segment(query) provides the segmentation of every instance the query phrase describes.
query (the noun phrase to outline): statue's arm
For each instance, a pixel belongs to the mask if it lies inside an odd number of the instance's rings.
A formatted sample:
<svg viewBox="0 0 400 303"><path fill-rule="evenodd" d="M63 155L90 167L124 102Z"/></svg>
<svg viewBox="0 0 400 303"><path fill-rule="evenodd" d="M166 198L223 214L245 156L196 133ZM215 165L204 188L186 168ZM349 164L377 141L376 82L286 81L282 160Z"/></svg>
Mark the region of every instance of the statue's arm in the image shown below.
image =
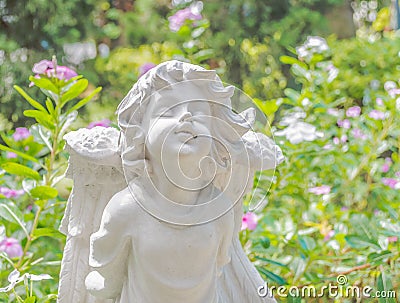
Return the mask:
<svg viewBox="0 0 400 303"><path fill-rule="evenodd" d="M218 260L217 258L218 266L218 275L220 276L222 273L222 268L231 261L231 246L234 233L234 215L232 209L222 217L224 219L220 223L219 231L221 236L221 240L218 253Z"/></svg>
<svg viewBox="0 0 400 303"><path fill-rule="evenodd" d="M104 210L99 230L90 236L90 247L89 264L93 270L86 278L85 283L87 290L93 295L100 298L109 299L117 297L120 293L126 276L128 257L131 245L131 239L129 227L129 217L131 213L129 210L129 203L124 203L129 197L123 191L116 194L110 201Z"/></svg>

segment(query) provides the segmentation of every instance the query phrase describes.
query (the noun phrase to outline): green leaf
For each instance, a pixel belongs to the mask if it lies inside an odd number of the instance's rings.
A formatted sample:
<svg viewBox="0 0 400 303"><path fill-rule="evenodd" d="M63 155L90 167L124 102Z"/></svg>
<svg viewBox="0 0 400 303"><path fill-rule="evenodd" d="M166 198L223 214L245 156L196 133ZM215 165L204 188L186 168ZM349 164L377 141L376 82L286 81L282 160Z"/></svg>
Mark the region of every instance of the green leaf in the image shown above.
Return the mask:
<svg viewBox="0 0 400 303"><path fill-rule="evenodd" d="M18 224L22 229L26 235L29 238L29 234L25 226L25 224L23 220L23 216L22 214L16 206L11 202L0 202L0 217L1 217L10 222L13 222Z"/></svg>
<svg viewBox="0 0 400 303"><path fill-rule="evenodd" d="M288 56L281 56L279 59L282 63L287 64L294 65L292 64L297 64L302 67L306 69L307 69L307 65L303 62L294 57Z"/></svg>
<svg viewBox="0 0 400 303"><path fill-rule="evenodd" d="M313 251L316 247L316 243L314 239L308 236L299 236L299 240L301 247L305 250L309 252Z"/></svg>
<svg viewBox="0 0 400 303"><path fill-rule="evenodd" d="M36 203L34 204L41 208L44 209L47 205L48 201L46 200L37 200L33 202Z"/></svg>
<svg viewBox="0 0 400 303"><path fill-rule="evenodd" d="M14 89L22 96L26 99L25 100L35 108L41 111L46 112L46 110L42 105L27 94L22 88L17 85L13 85Z"/></svg>
<svg viewBox="0 0 400 303"><path fill-rule="evenodd" d="M292 271L294 274L294 278L292 279L296 280L301 276L302 276L305 270L307 265L305 260L303 258L297 257L293 259L293 260L289 265L289 267Z"/></svg>
<svg viewBox="0 0 400 303"><path fill-rule="evenodd" d="M94 96L102 90L102 87L97 87L90 95L81 100L76 104L69 110L68 110L67 114L69 114L79 109L89 102Z"/></svg>
<svg viewBox="0 0 400 303"><path fill-rule="evenodd" d="M88 85L88 80L86 79L80 79L69 88L62 96L60 102L60 108L61 108L69 101L77 97L86 90L86 89Z"/></svg>
<svg viewBox="0 0 400 303"><path fill-rule="evenodd" d="M26 117L30 117L35 118L38 123L42 125L51 130L54 130L55 128L54 121L51 115L50 115L46 113L35 110L26 110L23 112Z"/></svg>
<svg viewBox="0 0 400 303"><path fill-rule="evenodd" d="M58 193L59 192L55 189L49 186L38 186L34 188L30 191L30 193L31 195L36 198L45 200L50 199L57 197Z"/></svg>
<svg viewBox="0 0 400 303"><path fill-rule="evenodd" d="M66 87L67 86L73 82L82 78L84 77L82 75L78 75L74 77L65 82Z"/></svg>
<svg viewBox="0 0 400 303"><path fill-rule="evenodd" d="M309 72L303 67L298 64L293 64L291 69L294 75L297 76L302 77L308 80L309 81L311 81L311 78Z"/></svg>
<svg viewBox="0 0 400 303"><path fill-rule="evenodd" d="M40 237L44 237L44 236L56 238L61 238L64 236L58 230L51 228L38 228L34 231L33 236L36 239Z"/></svg>
<svg viewBox="0 0 400 303"><path fill-rule="evenodd" d="M266 249L270 247L270 239L267 237L265 237L261 239L260 242L261 246Z"/></svg>
<svg viewBox="0 0 400 303"><path fill-rule="evenodd" d="M287 283L287 281L282 277L276 274L272 273L272 272L261 267L257 266L258 271L261 273L270 280L279 284L280 285L286 285Z"/></svg>
<svg viewBox="0 0 400 303"><path fill-rule="evenodd" d="M8 173L33 179L38 180L41 178L39 173L36 171L26 166L16 163L11 162L7 162L2 164L1 167Z"/></svg>
<svg viewBox="0 0 400 303"><path fill-rule="evenodd" d="M200 50L200 51L193 55L193 60L194 58L197 62L201 62L210 58L214 55L214 50L212 49L203 49L205 50Z"/></svg>
<svg viewBox="0 0 400 303"><path fill-rule="evenodd" d="M263 101L259 99L255 98L253 100L256 105L260 108L265 115L269 117L269 116L274 115L279 108L280 104L278 100L279 99L274 99L266 101Z"/></svg>
<svg viewBox="0 0 400 303"><path fill-rule="evenodd" d="M361 237L366 238L372 241L377 242L378 235L374 228L372 228L370 220L363 214L355 214L351 216L350 221L352 225L353 226L358 227L355 229L355 233Z"/></svg>
<svg viewBox="0 0 400 303"><path fill-rule="evenodd" d="M60 93L59 92L59 90L51 80L47 78L41 77L43 78L35 78L34 76L30 76L29 79L32 82L38 87L43 89L48 90L56 94Z"/></svg>
<svg viewBox="0 0 400 303"><path fill-rule="evenodd" d="M387 259L394 255L391 251L385 250L385 251L378 253L374 252L368 255L368 262L374 265L378 265L384 263L382 262L386 262Z"/></svg>
<svg viewBox="0 0 400 303"><path fill-rule="evenodd" d="M22 158L27 160L30 161L38 163L39 161L35 158L22 152L15 150L1 144L0 145L0 150L6 151L8 152L12 152L16 154Z"/></svg>
<svg viewBox="0 0 400 303"><path fill-rule="evenodd" d="M0 135L6 145L11 146L13 146L15 143L16 142L12 139L6 136L5 133L1 133Z"/></svg>
<svg viewBox="0 0 400 303"><path fill-rule="evenodd" d="M393 219L397 221L398 219L399 221L399 215L395 209L389 205L384 203L383 208L385 208L389 214ZM395 161L394 163L396 163Z"/></svg>
<svg viewBox="0 0 400 303"><path fill-rule="evenodd" d="M268 263L283 267L288 267L285 264L281 263L280 262L265 258L256 256L255 258L262 261L268 262Z"/></svg>
<svg viewBox="0 0 400 303"><path fill-rule="evenodd" d="M50 142L50 138L51 134L49 130L45 129L42 125L38 124L36 124L32 126L30 130L36 141L47 146L51 151L52 147L52 146Z"/></svg>
<svg viewBox="0 0 400 303"><path fill-rule="evenodd" d="M51 116L55 118L55 109L53 103L50 98L47 98L46 101L46 105L47 109Z"/></svg>
<svg viewBox="0 0 400 303"><path fill-rule="evenodd" d="M39 298L40 299L36 302L39 303L48 303L57 299L57 295L55 294L50 294L48 295L47 295L43 297Z"/></svg>
<svg viewBox="0 0 400 303"><path fill-rule="evenodd" d="M296 91L295 90L290 88L286 88L284 91L285 95L291 100L296 102L298 101L300 97L300 93Z"/></svg>
<svg viewBox="0 0 400 303"><path fill-rule="evenodd" d="M36 297L34 296L30 297L29 297L24 300L24 303L35 303L36 301Z"/></svg>
<svg viewBox="0 0 400 303"><path fill-rule="evenodd" d="M68 115L63 117L61 121L61 125L60 136L64 136L63 135L68 129L71 125L76 119L78 115L78 112L76 111L74 111L68 114Z"/></svg>
<svg viewBox="0 0 400 303"><path fill-rule="evenodd" d="M360 249L368 247L376 248L375 249L379 250L382 248L377 244L379 243L369 240L368 238L362 237L355 235L348 235L344 237L346 241L352 248L359 249Z"/></svg>
<svg viewBox="0 0 400 303"><path fill-rule="evenodd" d="M199 27L195 29L194 29L191 34L192 38L195 39L199 37L205 32L206 28L204 27Z"/></svg>
<svg viewBox="0 0 400 303"><path fill-rule="evenodd" d="M395 294L393 294L393 287L391 281L392 279L389 274L385 273L385 271L381 269L381 272L377 279L377 288L381 295L378 300L379 303L396 303ZM393 295L390 297L391 292Z"/></svg>

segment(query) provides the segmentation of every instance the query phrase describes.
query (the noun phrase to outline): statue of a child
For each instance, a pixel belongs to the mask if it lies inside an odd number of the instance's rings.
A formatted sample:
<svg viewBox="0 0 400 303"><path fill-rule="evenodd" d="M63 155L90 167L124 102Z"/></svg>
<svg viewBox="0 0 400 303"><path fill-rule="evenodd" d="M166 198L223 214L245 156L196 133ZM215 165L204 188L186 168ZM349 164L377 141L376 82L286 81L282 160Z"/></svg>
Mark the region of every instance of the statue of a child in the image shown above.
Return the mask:
<svg viewBox="0 0 400 303"><path fill-rule="evenodd" d="M273 298L260 298L256 289L264 283L245 255L238 240L242 214L241 198L251 187L253 174L257 170L274 168L281 157L279 150L268 138L251 130L254 114L251 110L238 114L232 111L230 100L234 87L224 87L216 73L188 63L169 61L154 68L139 80L118 107L118 121L121 131L99 129L81 130L66 137L71 156L70 164L73 176L78 175L64 221L64 230L68 236L61 277L59 302L172 303L215 303L274 302ZM79 176L86 173L77 162L91 167L90 172L96 178L81 178L80 190L75 190ZM87 256L88 264L73 279L69 271ZM98 204L86 215L72 209L82 203ZM82 218L74 227L75 216L92 217L93 224L89 228ZM91 194L81 195L88 187L92 190ZM103 194L95 194L96 183ZM77 284L85 279L86 289ZM76 295L69 291L65 288L76 289ZM101 168L93 172L93 165ZM78 249L80 257L74 257ZM126 179L124 186L122 172ZM63 273L69 277L63 279Z"/></svg>

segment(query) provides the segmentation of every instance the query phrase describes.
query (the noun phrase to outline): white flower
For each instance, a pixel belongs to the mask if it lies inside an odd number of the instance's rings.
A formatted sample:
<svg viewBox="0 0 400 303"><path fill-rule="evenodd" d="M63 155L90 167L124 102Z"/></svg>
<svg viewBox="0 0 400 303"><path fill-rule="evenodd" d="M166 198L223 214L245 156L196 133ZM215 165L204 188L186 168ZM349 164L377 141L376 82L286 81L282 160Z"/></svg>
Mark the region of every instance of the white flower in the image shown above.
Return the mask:
<svg viewBox="0 0 400 303"><path fill-rule="evenodd" d="M313 141L318 138L323 136L322 132L316 130L316 127L308 123L300 121L296 121L281 131L277 131L274 135L279 136L285 136L288 141L293 144L297 144L305 141Z"/></svg>
<svg viewBox="0 0 400 303"><path fill-rule="evenodd" d="M394 81L387 81L386 83L385 81L384 88L387 91L389 91L396 88L397 85L396 84Z"/></svg>
<svg viewBox="0 0 400 303"><path fill-rule="evenodd" d="M306 44L309 48L313 48L317 53L321 53L329 49L329 48L325 39L318 36L309 36L306 41L305 46Z"/></svg>
<svg viewBox="0 0 400 303"><path fill-rule="evenodd" d="M300 45L302 46L296 47L296 49L297 53L300 58L307 58L309 56L309 52L306 47L305 45Z"/></svg>
<svg viewBox="0 0 400 303"><path fill-rule="evenodd" d="M10 273L8 277L8 281L11 283L7 286L2 288L0 288L0 293L8 292L14 288L16 284L20 283L20 282L24 281L25 277L30 280L33 281L38 281L52 279L52 277L51 276L47 274L43 274L37 275L26 273L21 276L19 271L15 269L15 270Z"/></svg>
<svg viewBox="0 0 400 303"><path fill-rule="evenodd" d="M325 39L322 38L317 36L309 36L303 45L300 46L296 48L297 53L299 57L304 59L309 62L312 58L314 54L321 54L329 50L329 47Z"/></svg>
<svg viewBox="0 0 400 303"><path fill-rule="evenodd" d="M279 124L283 126L287 126L299 121L299 119L305 118L306 117L306 113L299 108L297 108L297 110L283 117Z"/></svg>
<svg viewBox="0 0 400 303"><path fill-rule="evenodd" d="M310 105L311 103L309 99L308 98L304 98L302 101L302 105L305 107Z"/></svg>
<svg viewBox="0 0 400 303"><path fill-rule="evenodd" d="M328 73L328 77L327 82L330 83L338 76L339 71L336 67L332 65L329 69Z"/></svg>

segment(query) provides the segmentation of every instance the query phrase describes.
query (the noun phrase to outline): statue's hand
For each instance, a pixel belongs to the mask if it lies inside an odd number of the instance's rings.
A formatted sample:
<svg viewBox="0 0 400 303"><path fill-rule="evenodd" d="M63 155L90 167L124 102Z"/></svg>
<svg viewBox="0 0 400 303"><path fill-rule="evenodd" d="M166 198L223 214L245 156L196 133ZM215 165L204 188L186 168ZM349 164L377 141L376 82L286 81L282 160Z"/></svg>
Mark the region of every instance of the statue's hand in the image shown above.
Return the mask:
<svg viewBox="0 0 400 303"><path fill-rule="evenodd" d="M120 289L117 288L113 285L112 284L110 280L104 278L104 276L98 271L91 271L87 276L85 280L85 285L90 294L91 294L96 297L100 298L109 299L115 298L119 293Z"/></svg>

